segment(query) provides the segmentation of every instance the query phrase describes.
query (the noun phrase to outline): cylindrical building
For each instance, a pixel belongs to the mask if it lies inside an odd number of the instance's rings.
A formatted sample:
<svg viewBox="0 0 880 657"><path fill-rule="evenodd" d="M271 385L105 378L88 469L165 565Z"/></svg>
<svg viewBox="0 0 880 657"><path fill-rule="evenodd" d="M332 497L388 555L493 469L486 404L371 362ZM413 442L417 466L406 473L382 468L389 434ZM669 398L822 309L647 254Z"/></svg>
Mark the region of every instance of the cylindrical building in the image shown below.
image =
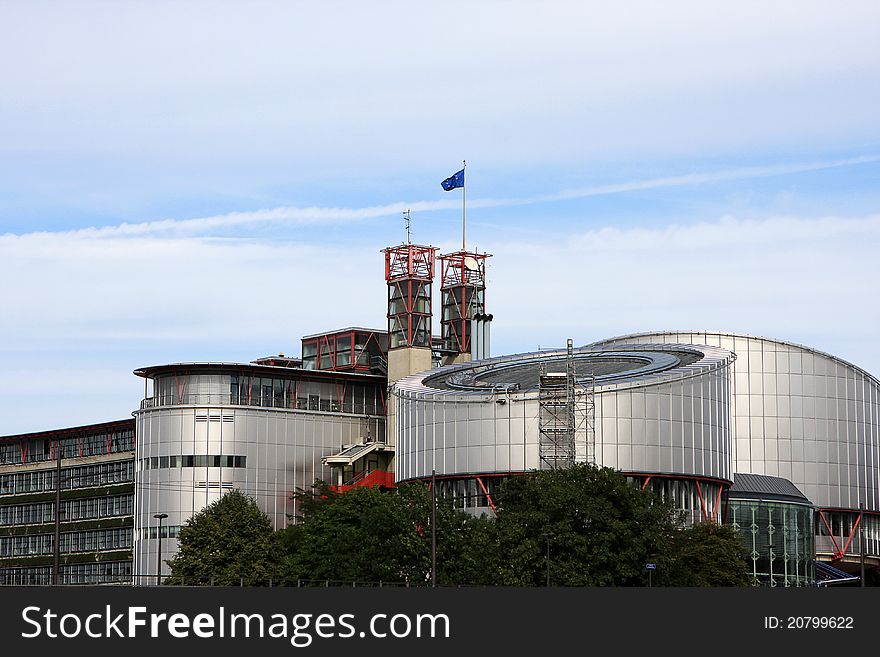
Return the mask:
<svg viewBox="0 0 880 657"><path fill-rule="evenodd" d="M614 467L669 498L693 520L720 518L723 492L730 484L729 368L735 356L722 348L685 345L641 345L617 349L579 348L568 354L565 350L528 353L454 365L406 377L394 385L391 392L396 411L397 451L396 481L427 479L436 471L439 488L461 508L490 513L494 510L493 491L504 476L558 466L561 452L570 454L572 462L594 461L600 465ZM568 450L558 444L559 436L573 436L573 443Z"/></svg>
<svg viewBox="0 0 880 657"><path fill-rule="evenodd" d="M859 528L867 556L874 566L880 561L880 382L865 371L832 355L785 341L734 333L683 331L630 334L594 343L590 348L630 348L625 345L657 343L711 345L731 351L738 355L731 369L731 421L733 466L736 472L782 477L792 482L817 508L817 551L827 559L855 564L859 557Z"/></svg>
<svg viewBox="0 0 880 657"><path fill-rule="evenodd" d="M256 364L192 363L143 368L134 372L153 383L135 416L137 431L136 461L134 571L142 584L151 583L157 570L159 523L153 516L167 513L161 528L163 538L174 538L189 518L228 491L236 488L256 499L258 506L268 514L276 528L285 527L295 509L290 495L298 488L309 488L317 478L330 482L333 473L321 459L336 454L345 446L385 439L385 378L380 376L350 372L335 372ZM163 562L176 552L176 541L164 541Z"/></svg>

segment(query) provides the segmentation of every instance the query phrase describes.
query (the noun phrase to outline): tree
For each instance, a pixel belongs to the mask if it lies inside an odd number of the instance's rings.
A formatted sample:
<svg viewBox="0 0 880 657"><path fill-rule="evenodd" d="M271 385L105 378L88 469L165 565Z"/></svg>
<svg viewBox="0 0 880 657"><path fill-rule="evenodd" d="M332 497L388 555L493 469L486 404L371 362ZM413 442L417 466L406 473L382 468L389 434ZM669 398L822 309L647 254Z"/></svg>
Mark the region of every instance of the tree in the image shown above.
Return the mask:
<svg viewBox="0 0 880 657"><path fill-rule="evenodd" d="M496 584L519 586L542 586L546 584L548 540L550 555L550 578L553 585L576 586L619 586L642 585L644 576L644 566L651 556L663 552L674 536L676 520L673 510L650 493L632 485L619 471L590 465L577 465L571 468L547 471L511 478L502 485L499 498L500 506L497 522L498 547L504 558L497 571Z"/></svg>
<svg viewBox="0 0 880 657"><path fill-rule="evenodd" d="M424 584L430 580L431 556L431 495L427 487L417 483L404 485L389 493L373 488L357 488L344 493L336 493L318 481L311 491L300 490L295 494L300 508L299 523L288 527L283 533L285 581L290 582L297 580L364 582L386 582ZM476 518L455 510L449 504L440 502L437 511L437 541L438 582L442 584L460 583L464 580L477 580L483 577L485 561L466 554L471 546L479 545L480 541L473 539L491 521Z"/></svg>
<svg viewBox="0 0 880 657"><path fill-rule="evenodd" d="M167 562L173 574L165 581L169 584L211 584L222 586L238 585L242 580L249 585L267 585L269 580L278 576L279 549L270 518L259 509L252 498L237 490L233 490L190 518L179 534L179 553Z"/></svg>
<svg viewBox="0 0 880 657"><path fill-rule="evenodd" d="M748 586L752 583L748 568L745 551L737 531L729 525L720 525L712 523L700 523L676 533L673 537L671 546L659 560L657 574L658 585L701 587Z"/></svg>

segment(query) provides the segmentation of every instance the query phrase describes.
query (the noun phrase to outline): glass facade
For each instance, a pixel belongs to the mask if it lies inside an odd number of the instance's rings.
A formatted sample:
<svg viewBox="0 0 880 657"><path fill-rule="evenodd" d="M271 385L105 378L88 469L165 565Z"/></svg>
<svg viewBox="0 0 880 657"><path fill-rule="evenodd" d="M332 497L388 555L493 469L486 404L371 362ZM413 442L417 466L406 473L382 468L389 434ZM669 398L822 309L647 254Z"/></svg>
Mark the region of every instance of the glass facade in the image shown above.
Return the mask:
<svg viewBox="0 0 880 657"><path fill-rule="evenodd" d="M378 364L377 361L386 358L388 345L388 333L381 331L353 328L320 335L305 337L302 341L302 368L309 370L356 371L369 371Z"/></svg>
<svg viewBox="0 0 880 657"><path fill-rule="evenodd" d="M170 539L162 548L169 557L176 551L176 532L192 516L233 488L252 496L278 529L286 526L297 510L291 496L297 488L309 488L316 480L333 481L333 472L322 461L347 446L385 438L384 377L366 374L292 371L268 366L255 373L247 368L217 364L188 371L182 367L159 368L153 383L153 394L136 414L138 440L136 458L138 468L134 525L134 570L141 578L135 584L154 584L158 541L155 513L167 513L162 532Z"/></svg>
<svg viewBox="0 0 880 657"><path fill-rule="evenodd" d="M497 504L497 499L500 487L506 477L498 476L477 477L446 479L437 480L437 494L439 498L450 501L456 509L462 510L477 514L484 513L493 514L492 504Z"/></svg>
<svg viewBox="0 0 880 657"><path fill-rule="evenodd" d="M61 522L122 516L130 516L133 511L133 493L121 495L67 500L62 501L61 508ZM24 525L54 522L54 513L55 503L53 501L24 504L6 505L0 506L0 526Z"/></svg>
<svg viewBox="0 0 880 657"><path fill-rule="evenodd" d="M202 467L227 468L242 468L246 467L247 456L219 455L170 455L166 456L145 458L138 461L140 470L167 468L183 468Z"/></svg>
<svg viewBox="0 0 880 657"><path fill-rule="evenodd" d="M866 555L880 555L880 515L864 513L859 521L859 511L819 509L817 514L816 531L817 552L833 557L846 547L846 552L855 556L860 554L860 549L864 549Z"/></svg>
<svg viewBox="0 0 880 657"><path fill-rule="evenodd" d="M153 394L142 402L142 408L184 405L245 406L368 415L384 412L383 397L384 387L375 383L344 380L334 381L321 381L295 377L257 376L245 373L181 373L157 376L153 384Z"/></svg>
<svg viewBox="0 0 880 657"><path fill-rule="evenodd" d="M131 527L120 528L65 532L60 533L60 550L61 554L93 552L131 548L133 539ZM54 534L33 534L17 536L0 536L0 557L44 555L50 555L54 553Z"/></svg>
<svg viewBox="0 0 880 657"><path fill-rule="evenodd" d="M7 466L0 479L0 583L51 584L53 577L52 568L55 547L54 530L56 515L55 492L58 487L61 491L59 520L61 535L59 550L62 555L60 578L61 583L93 583L130 580L133 512L134 508L134 476L135 422L131 419L94 425L12 436L0 437L0 461ZM60 482L56 461L61 456ZM106 558L111 559L117 566L101 563ZM119 580L119 572L128 573ZM97 579L88 580L89 573Z"/></svg>
<svg viewBox="0 0 880 657"><path fill-rule="evenodd" d="M749 557L749 569L755 586L784 587L801 587L815 585L815 569L813 563L815 552L814 508L808 505L757 500L742 500L730 499L728 505L728 523L737 530Z"/></svg>
<svg viewBox="0 0 880 657"><path fill-rule="evenodd" d="M62 466L61 485L62 490L68 490L134 482L134 464L133 459L108 463L68 467ZM56 469L48 469L0 474L0 496L27 493L55 491L56 486L55 481Z"/></svg>
<svg viewBox="0 0 880 657"><path fill-rule="evenodd" d="M82 458L90 456L97 456L134 450L134 429L90 432L86 427L80 431L63 430L56 435L48 434L34 437L26 435L9 439L0 439L0 465L12 465L56 460L56 447L60 445L62 458Z"/></svg>
<svg viewBox="0 0 880 657"><path fill-rule="evenodd" d="M650 490L662 500L670 502L675 510L679 513L687 524L703 522L720 522L723 517L723 508L725 485L719 481L698 480L663 476L665 477L627 477L633 482L639 484L642 488Z"/></svg>
<svg viewBox="0 0 880 657"><path fill-rule="evenodd" d="M123 561L104 561L97 563L80 563L61 566L60 584L89 584L132 583L132 563L130 559ZM37 585L44 586L52 583L51 566L29 566L27 567L0 567L0 585L15 585L20 586Z"/></svg>

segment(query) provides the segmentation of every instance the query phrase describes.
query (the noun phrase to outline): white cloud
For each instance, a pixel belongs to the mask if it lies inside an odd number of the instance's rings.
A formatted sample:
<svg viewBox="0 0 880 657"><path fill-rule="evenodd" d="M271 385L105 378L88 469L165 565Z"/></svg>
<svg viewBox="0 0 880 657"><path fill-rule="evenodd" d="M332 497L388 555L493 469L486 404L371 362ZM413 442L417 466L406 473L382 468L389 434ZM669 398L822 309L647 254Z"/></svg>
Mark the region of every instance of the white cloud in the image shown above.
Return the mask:
<svg viewBox="0 0 880 657"><path fill-rule="evenodd" d="M301 335L347 325L383 326L385 295L378 244L330 247L251 240L139 236L124 238L41 234L0 240L0 274L9 282L0 293L0 369L7 374L0 399L0 434L38 417L41 427L69 424L72 417L97 419L124 416L138 404L137 384L124 384L133 368L158 362L247 359L273 352L297 353ZM736 330L801 342L843 357L877 375L880 371L880 354L874 342L880 311L869 295L879 277L880 214L861 217L808 219L789 217L743 220L732 217L686 226L625 229L608 227L569 236L567 240L499 241L491 245L488 304L495 317L493 350L504 353L561 343L570 336L580 343L633 331L683 328ZM46 402L69 386L81 407L71 416L71 404ZM48 387L45 395L34 394L41 378ZM82 350L91 355L88 359L66 357Z"/></svg>
<svg viewBox="0 0 880 657"><path fill-rule="evenodd" d="M417 213L456 209L460 206L459 199L451 200L400 202L360 208L330 207L281 207L229 213L192 219L171 219L76 229L62 232L40 232L23 235L24 239L63 235L69 238L87 237L91 238L137 236L157 234L196 235L211 234L221 230L257 224L282 224L309 225L357 222L375 218L397 215L408 209ZM845 159L765 166L743 167L675 176L631 181L605 185L570 189L552 194L520 198L477 198L470 201L471 208L484 208L521 206L646 190L764 177L856 166L880 161L880 155L865 155ZM17 237L11 234L0 235L0 247L5 241L14 243Z"/></svg>
<svg viewBox="0 0 880 657"><path fill-rule="evenodd" d="M347 170L373 162L402 168L462 151L487 164L614 157L622 152L701 152L706 148L738 150L746 144L788 143L858 137L876 128L877 86L863 83L876 77L880 51L875 27L880 21L880 7L874 2L794 2L715 4L681 1L624 3L556 2L537 11L533 2L444 3L442 14L426 19L422 6L399 2L366 5L326 3L152 3L148 5L86 2L67 7L38 3L6 3L0 9L0 79L4 81L3 145L12 151L136 154L140 159L158 157L177 169L182 161L216 167L218 154L243 153L248 168L293 161L300 176L314 166Z"/></svg>

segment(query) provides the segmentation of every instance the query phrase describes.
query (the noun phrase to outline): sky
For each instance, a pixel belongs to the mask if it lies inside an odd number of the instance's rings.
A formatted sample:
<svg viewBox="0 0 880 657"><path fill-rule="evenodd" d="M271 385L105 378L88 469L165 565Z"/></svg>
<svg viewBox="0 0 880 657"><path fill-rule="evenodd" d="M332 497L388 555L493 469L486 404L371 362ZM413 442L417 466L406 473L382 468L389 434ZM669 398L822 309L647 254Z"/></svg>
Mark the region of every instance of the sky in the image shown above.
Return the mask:
<svg viewBox="0 0 880 657"><path fill-rule="evenodd" d="M301 335L347 326L385 327L382 248L404 240L402 211L411 209L414 241L452 251L461 241L461 190L443 191L440 182L467 164L467 247L490 253L487 294L496 356L644 331L705 329L744 332L810 345L880 375L878 284L880 280L880 3L874 2L459 2L354 2L52 2L8 0L0 9L0 436L130 417L143 395L143 382L131 372L146 365L200 361L244 362L271 354L299 355Z"/></svg>

